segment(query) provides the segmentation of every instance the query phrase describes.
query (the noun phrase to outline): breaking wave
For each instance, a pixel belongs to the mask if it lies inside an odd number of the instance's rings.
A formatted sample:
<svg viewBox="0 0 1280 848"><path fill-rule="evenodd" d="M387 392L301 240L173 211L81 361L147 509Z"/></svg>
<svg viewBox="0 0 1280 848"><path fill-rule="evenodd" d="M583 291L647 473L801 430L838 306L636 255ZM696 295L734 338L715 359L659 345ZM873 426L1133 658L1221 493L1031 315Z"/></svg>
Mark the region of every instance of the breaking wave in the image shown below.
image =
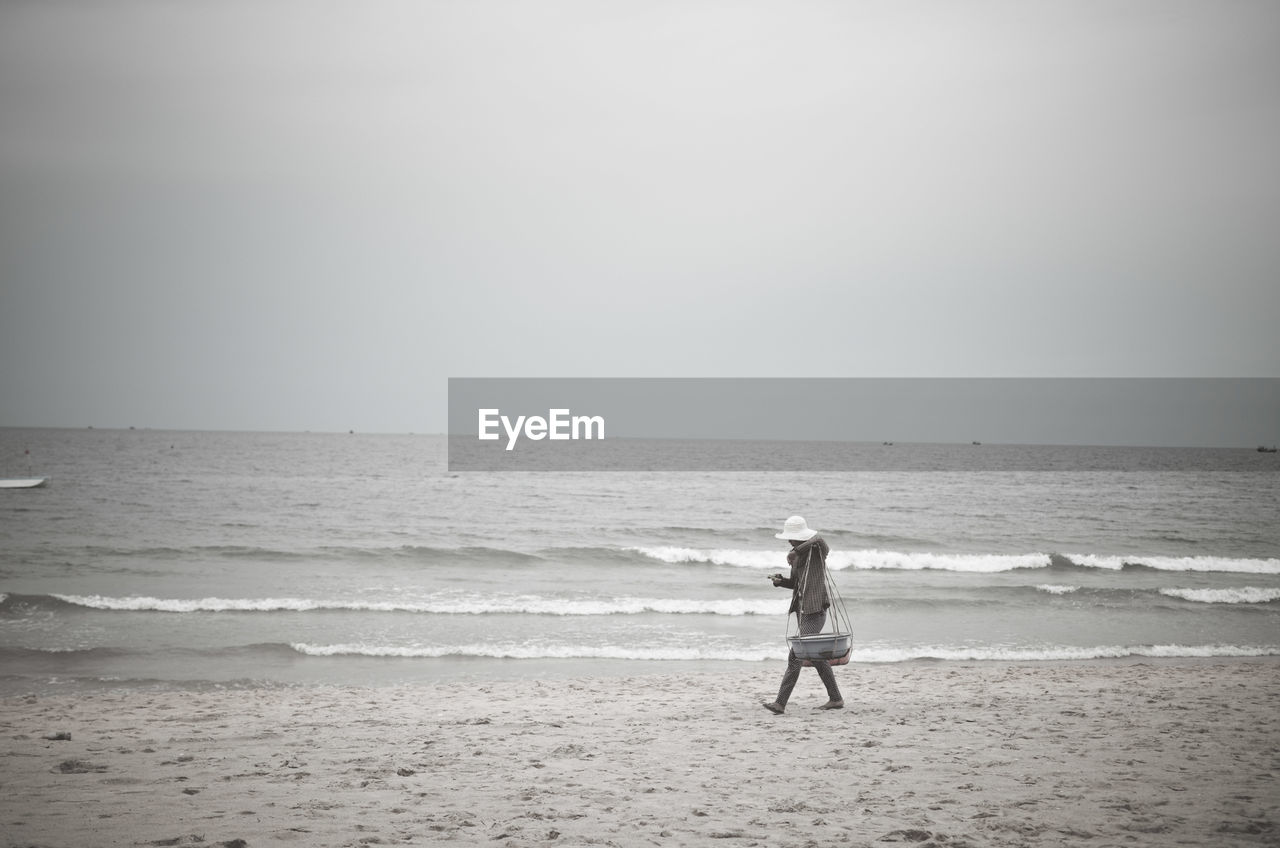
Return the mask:
<svg viewBox="0 0 1280 848"><path fill-rule="evenodd" d="M1280 588L1238 587L1236 588L1198 589L1165 588L1159 590L1160 594L1198 603L1223 604L1264 604L1280 601Z"/></svg>
<svg viewBox="0 0 1280 848"><path fill-rule="evenodd" d="M905 553L875 550L856 550L852 551L833 551L826 560L832 570L870 570L883 569L906 570L943 570L981 573L1006 571L1022 568L1042 568L1051 565L1050 555L1037 553L1008 555L994 554L959 554ZM776 550L704 549L665 546L628 548L648 558L671 564L700 563L751 568L772 569L785 568L785 556Z"/></svg>
<svg viewBox="0 0 1280 848"><path fill-rule="evenodd" d="M1140 567L1166 571L1280 574L1280 558L1254 559L1205 556L1182 557L1123 555L1027 553L1023 554L902 552L870 549L864 550L833 551L827 560L831 570L938 570L975 573L994 573L1024 569L1073 568L1112 570ZM776 550L708 549L666 546L627 548L649 559L672 564L709 564L750 568L776 569L785 564L784 557Z"/></svg>
<svg viewBox="0 0 1280 848"><path fill-rule="evenodd" d="M786 645L766 643L733 649L724 647L668 647L636 648L621 646L487 644L413 646L354 643L325 645L293 642L290 647L301 655L319 657L412 658L479 658L525 660L550 659L592 659L666 661L732 661L755 662L784 659L786 655ZM1173 658L1256 657L1280 655L1280 645L1256 647L1228 645L1170 645L1127 646L1050 646L1024 649L999 646L962 648L937 646L898 647L874 646L854 647L850 661L864 663L895 663L921 660L1023 662L1130 658L1134 657Z"/></svg>

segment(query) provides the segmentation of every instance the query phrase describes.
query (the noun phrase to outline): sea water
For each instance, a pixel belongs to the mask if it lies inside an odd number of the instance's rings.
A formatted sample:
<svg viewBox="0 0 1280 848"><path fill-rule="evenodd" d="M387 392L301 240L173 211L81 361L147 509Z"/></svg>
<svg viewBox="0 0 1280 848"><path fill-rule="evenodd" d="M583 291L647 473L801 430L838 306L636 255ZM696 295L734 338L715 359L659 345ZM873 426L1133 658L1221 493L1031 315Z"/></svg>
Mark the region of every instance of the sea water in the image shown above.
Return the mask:
<svg viewBox="0 0 1280 848"><path fill-rule="evenodd" d="M49 475L48 487L0 491L0 693L100 686L338 683L384 684L479 677L618 674L759 668L785 659L788 591L774 588L766 576L786 569L787 543L773 538L788 515L802 514L833 548L828 564L853 626L853 663L1060 660L1137 657L1266 656L1280 654L1280 461L1255 451L948 445L866 446L905 458L872 471L449 473L442 436L0 429L0 475Z"/></svg>

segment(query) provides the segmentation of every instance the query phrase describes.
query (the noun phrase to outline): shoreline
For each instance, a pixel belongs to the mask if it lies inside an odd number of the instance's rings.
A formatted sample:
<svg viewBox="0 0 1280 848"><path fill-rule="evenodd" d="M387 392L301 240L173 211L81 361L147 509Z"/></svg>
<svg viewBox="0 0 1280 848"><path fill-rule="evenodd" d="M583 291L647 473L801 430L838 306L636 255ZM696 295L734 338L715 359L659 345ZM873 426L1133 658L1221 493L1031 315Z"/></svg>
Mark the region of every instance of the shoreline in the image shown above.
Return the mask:
<svg viewBox="0 0 1280 848"><path fill-rule="evenodd" d="M825 696L815 674L804 670L786 714L774 717L759 705L775 693L783 663L713 672L499 679L377 686L288 685L213 689L122 689L0 698L0 830L4 845L359 845L363 844L580 845L771 845L908 843L939 846L1138 845L1274 845L1280 842L1280 717L1280 658L1131 658L1101 660L853 664L836 669L848 705L844 711L815 712Z"/></svg>
<svg viewBox="0 0 1280 848"><path fill-rule="evenodd" d="M262 677L225 676L180 678L67 675L0 675L0 700L27 696L52 697L115 692L211 692L262 689L352 688L376 690L409 687L425 688L454 685L485 685L543 681L607 680L675 676L747 676L785 666L785 657L756 661L688 660L602 660L587 658L549 658L533 659L454 657L431 658L342 657L308 659L316 668L285 674L279 666ZM929 667L1058 667L1100 665L1214 665L1224 663L1280 665L1280 654L1153 656L1131 654L1127 656L1041 659L949 659L926 657L880 662L854 661L837 668L837 673L850 674L845 670ZM404 670L391 674L393 664Z"/></svg>

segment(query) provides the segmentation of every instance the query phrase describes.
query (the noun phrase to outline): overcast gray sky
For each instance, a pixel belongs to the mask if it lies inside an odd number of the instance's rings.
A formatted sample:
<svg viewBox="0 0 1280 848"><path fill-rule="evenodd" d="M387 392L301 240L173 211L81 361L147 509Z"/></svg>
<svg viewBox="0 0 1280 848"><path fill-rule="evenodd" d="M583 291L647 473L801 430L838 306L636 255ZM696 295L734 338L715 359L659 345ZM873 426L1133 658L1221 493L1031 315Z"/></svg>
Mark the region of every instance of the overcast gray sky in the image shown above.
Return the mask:
<svg viewBox="0 0 1280 848"><path fill-rule="evenodd" d="M1280 3L1244 2L732 2L616 0L406 2L34 0L0 4L0 425L431 432L446 429L447 377L550 376L950 377L955 376L1280 376L1280 166Z"/></svg>

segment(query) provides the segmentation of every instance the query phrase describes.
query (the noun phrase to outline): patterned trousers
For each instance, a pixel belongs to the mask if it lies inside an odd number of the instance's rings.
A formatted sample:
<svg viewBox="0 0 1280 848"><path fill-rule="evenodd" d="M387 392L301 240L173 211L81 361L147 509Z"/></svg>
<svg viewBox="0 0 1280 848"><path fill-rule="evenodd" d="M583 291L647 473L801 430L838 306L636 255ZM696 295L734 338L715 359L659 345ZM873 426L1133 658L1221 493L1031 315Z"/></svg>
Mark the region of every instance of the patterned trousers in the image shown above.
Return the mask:
<svg viewBox="0 0 1280 848"><path fill-rule="evenodd" d="M789 654L787 667L784 673L776 701L780 706L785 706L797 682L804 661L796 657L792 650ZM834 672L826 660L809 660L826 688L830 700L842 700L842 696L835 680ZM800 615L800 636L818 635L825 624L826 614L825 610L818 613Z"/></svg>

